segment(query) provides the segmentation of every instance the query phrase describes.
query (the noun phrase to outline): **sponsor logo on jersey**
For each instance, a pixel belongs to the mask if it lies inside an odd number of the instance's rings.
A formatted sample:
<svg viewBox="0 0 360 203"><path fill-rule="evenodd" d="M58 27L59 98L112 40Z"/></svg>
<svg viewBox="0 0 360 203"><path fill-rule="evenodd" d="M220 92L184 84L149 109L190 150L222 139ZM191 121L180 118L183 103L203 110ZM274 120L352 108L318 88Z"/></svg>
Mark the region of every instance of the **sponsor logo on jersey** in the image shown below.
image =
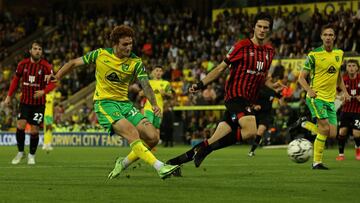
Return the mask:
<svg viewBox="0 0 360 203"><path fill-rule="evenodd" d="M106 75L107 80L111 81L112 82L120 82L120 78L118 76L115 72L110 73L112 74Z"/></svg>
<svg viewBox="0 0 360 203"><path fill-rule="evenodd" d="M332 74L336 73L336 68L334 66L330 66L327 71L328 73Z"/></svg>
<svg viewBox="0 0 360 203"><path fill-rule="evenodd" d="M35 76L29 75L29 81L30 83L34 83L35 81Z"/></svg>

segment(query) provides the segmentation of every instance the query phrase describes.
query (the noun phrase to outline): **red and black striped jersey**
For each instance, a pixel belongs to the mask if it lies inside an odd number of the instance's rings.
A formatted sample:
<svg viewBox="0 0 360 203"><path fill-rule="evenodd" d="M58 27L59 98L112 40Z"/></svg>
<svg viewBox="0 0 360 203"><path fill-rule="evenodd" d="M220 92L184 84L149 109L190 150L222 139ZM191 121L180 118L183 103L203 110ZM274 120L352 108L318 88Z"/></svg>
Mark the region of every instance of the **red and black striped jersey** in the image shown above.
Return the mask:
<svg viewBox="0 0 360 203"><path fill-rule="evenodd" d="M224 60L225 63L229 65L230 72L228 80L226 81L225 90L225 101L238 97L242 97L252 102L256 100L260 88L264 83L271 65L272 60L274 55L274 48L270 45L256 45L249 39L245 39L236 43L231 49Z"/></svg>
<svg viewBox="0 0 360 203"><path fill-rule="evenodd" d="M31 62L30 58L26 58L21 61L18 65L16 71L16 76L21 78L21 94L20 103L31 105L45 105L45 95L39 98L34 98L35 91L40 90L44 90L46 86L45 76L52 74L52 66L44 59L40 59L40 61L36 63Z"/></svg>
<svg viewBox="0 0 360 203"><path fill-rule="evenodd" d="M356 78L355 79L351 79L348 74L345 74L343 77L344 83L348 93L352 96L351 100L348 102L344 102L341 111L344 112L360 113L360 102L355 98L360 95L360 74L358 73Z"/></svg>

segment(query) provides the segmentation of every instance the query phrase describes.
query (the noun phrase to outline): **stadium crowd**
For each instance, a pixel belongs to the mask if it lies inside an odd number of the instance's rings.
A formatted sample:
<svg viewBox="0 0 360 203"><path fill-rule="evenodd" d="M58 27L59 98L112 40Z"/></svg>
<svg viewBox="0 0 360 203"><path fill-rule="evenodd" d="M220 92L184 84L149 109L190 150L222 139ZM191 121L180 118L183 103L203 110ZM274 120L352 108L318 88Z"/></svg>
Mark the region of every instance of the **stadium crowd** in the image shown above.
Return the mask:
<svg viewBox="0 0 360 203"><path fill-rule="evenodd" d="M171 81L175 96L175 100L171 102L171 106L186 105L214 105L219 104L223 101L224 93L223 89L226 78L222 77L208 86L201 94L193 95L188 95L188 88L190 84L201 79L220 62L234 43L239 40L249 36L253 16L241 10L228 10L218 15L214 21L200 16L195 11L188 8L179 8L151 6L147 7L136 7L136 13L133 6L121 7L122 12L117 12L119 8L115 6L111 12L107 11L83 9L79 12L66 8L51 12L50 16L18 17L8 12L0 14L0 89L0 98L5 98L11 77L21 56L16 56L13 64L5 66L1 65L2 60L10 55L7 48L43 26L56 26L57 30L46 36L41 36L45 56L52 64L56 72L69 59L81 56L97 47L106 47L111 45L107 37L114 26L120 24L127 24L134 28L136 32L134 51L137 55L141 56L146 67L152 67L157 64L161 64L164 68L165 72L163 79ZM268 10L274 17L273 31L270 40L276 50L276 58L304 58L307 53L321 43L319 31L323 24L330 22L336 25L338 29L336 46L348 53L360 53L360 17L348 10L340 10L335 13L324 14L316 10L311 17L305 17L305 11L295 6L292 11ZM85 105L68 120L61 120L65 108L58 103L94 81L94 67L90 66L78 70L61 81L62 85L58 90L59 94L54 117L58 129L71 130L98 129L95 116L92 108ZM289 87L283 91L283 98L275 101L273 106L275 119L273 133L283 132L287 125L304 112L304 93L296 82L297 77L287 70L280 63L273 68L273 75ZM186 142L211 135L216 125L214 124L217 113L199 111L191 114L184 112L177 112L174 116L184 121L185 137ZM1 130L6 130L14 126L16 114L15 110L17 102L15 97L9 109L0 105ZM135 93L132 98L139 106L142 99ZM63 126L72 126L71 129L64 129Z"/></svg>

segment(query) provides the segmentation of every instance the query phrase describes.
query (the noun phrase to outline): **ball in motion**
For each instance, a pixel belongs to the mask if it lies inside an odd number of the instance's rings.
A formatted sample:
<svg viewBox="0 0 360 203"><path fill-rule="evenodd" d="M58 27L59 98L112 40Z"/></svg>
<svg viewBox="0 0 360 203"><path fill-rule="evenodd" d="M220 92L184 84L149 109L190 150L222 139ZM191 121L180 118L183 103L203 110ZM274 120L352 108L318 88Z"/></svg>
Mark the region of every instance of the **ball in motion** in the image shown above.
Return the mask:
<svg viewBox="0 0 360 203"><path fill-rule="evenodd" d="M303 163L307 161L311 156L312 152L312 146L311 142L306 139L302 138L298 138L290 142L288 146L287 151L289 158L293 161L297 163Z"/></svg>

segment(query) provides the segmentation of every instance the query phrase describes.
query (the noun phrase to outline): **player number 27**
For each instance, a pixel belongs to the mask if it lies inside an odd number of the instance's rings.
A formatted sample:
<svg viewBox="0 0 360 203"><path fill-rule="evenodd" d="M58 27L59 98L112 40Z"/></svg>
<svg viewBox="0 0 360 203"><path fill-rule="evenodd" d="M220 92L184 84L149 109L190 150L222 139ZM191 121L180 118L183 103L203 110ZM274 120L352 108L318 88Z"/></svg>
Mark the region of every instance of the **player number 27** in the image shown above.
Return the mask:
<svg viewBox="0 0 360 203"><path fill-rule="evenodd" d="M41 113L35 113L34 116L33 120L37 122L37 123L41 123L43 116L43 114Z"/></svg>

